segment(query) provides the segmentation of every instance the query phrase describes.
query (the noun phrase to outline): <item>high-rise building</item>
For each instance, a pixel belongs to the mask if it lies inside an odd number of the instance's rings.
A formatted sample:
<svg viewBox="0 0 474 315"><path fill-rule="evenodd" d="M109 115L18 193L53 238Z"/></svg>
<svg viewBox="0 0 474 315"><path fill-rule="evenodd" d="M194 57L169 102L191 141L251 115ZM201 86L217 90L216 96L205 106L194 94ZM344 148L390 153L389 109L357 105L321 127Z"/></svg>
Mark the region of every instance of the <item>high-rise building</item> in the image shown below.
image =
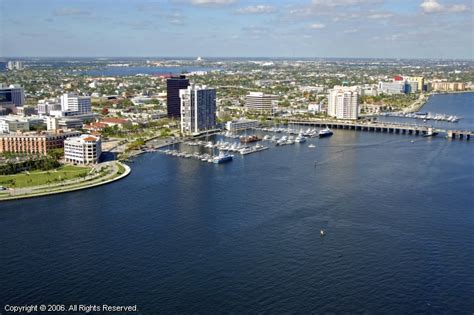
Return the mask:
<svg viewBox="0 0 474 315"><path fill-rule="evenodd" d="M265 111L272 112L277 106L276 102L278 101L278 96L269 94L265 94L262 92L251 92L246 96L245 107L248 109L260 111Z"/></svg>
<svg viewBox="0 0 474 315"><path fill-rule="evenodd" d="M11 71L14 70L22 70L24 69L23 64L21 61L8 61L7 65L7 69Z"/></svg>
<svg viewBox="0 0 474 315"><path fill-rule="evenodd" d="M169 118L175 118L180 117L181 113L181 109L180 108L181 104L180 97L180 89L187 89L189 85L189 80L184 75L180 75L182 76L169 78L167 81L167 114Z"/></svg>
<svg viewBox="0 0 474 315"><path fill-rule="evenodd" d="M16 113L16 107L23 106L25 102L25 96L24 89L18 85L11 85L7 87L0 84L0 108L4 108L10 110L11 112Z"/></svg>
<svg viewBox="0 0 474 315"><path fill-rule="evenodd" d="M184 134L194 134L215 128L216 124L216 89L192 85L185 89L181 89L179 93L181 104L181 132Z"/></svg>
<svg viewBox="0 0 474 315"><path fill-rule="evenodd" d="M358 92L354 89L350 87L335 87L332 91L331 89L328 99L328 115L335 117L338 119L357 119L359 110L359 97Z"/></svg>
<svg viewBox="0 0 474 315"><path fill-rule="evenodd" d="M61 110L64 111L68 111L80 113L89 113L92 111L91 108L91 100L90 96L79 96L75 94L63 94L61 97Z"/></svg>
<svg viewBox="0 0 474 315"><path fill-rule="evenodd" d="M408 82L416 82L417 84L417 91L422 91L424 86L424 77L420 76L404 76L404 79Z"/></svg>

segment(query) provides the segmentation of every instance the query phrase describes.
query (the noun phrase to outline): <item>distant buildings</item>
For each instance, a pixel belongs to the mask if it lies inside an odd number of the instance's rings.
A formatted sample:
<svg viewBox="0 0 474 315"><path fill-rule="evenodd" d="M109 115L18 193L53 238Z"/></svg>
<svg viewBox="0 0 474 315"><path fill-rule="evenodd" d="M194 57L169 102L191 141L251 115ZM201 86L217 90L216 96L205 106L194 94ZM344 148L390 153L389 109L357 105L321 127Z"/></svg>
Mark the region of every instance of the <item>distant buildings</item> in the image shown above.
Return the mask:
<svg viewBox="0 0 474 315"><path fill-rule="evenodd" d="M46 154L50 151L57 148L63 148L65 138L81 135L79 132L71 131L72 132L52 133L43 132L39 133L30 132L32 133L16 134L0 135L0 153L6 152L17 153L42 154Z"/></svg>
<svg viewBox="0 0 474 315"><path fill-rule="evenodd" d="M236 120L228 121L226 124L226 129L231 132L235 132L240 130L244 130L252 128L258 127L260 121L256 120L244 119L239 119L241 120Z"/></svg>
<svg viewBox="0 0 474 315"><path fill-rule="evenodd" d="M357 119L359 111L359 95L357 91L353 88L349 87L337 87L330 91L328 98L328 115L335 117L338 119Z"/></svg>
<svg viewBox="0 0 474 315"><path fill-rule="evenodd" d="M391 82L379 82L379 86L378 88L380 93L391 94L404 94L406 90L405 81L401 80L395 80Z"/></svg>
<svg viewBox="0 0 474 315"><path fill-rule="evenodd" d="M45 115L49 115L50 113L50 111L60 111L61 109L61 104L56 101L52 99L53 100L42 100L38 101L37 108L38 115L44 116Z"/></svg>
<svg viewBox="0 0 474 315"><path fill-rule="evenodd" d="M424 77L420 76L404 76L403 78L408 82L416 82L417 87L417 91L423 91L424 89Z"/></svg>
<svg viewBox="0 0 474 315"><path fill-rule="evenodd" d="M65 161L70 163L77 164L93 164L98 162L102 151L101 142L101 138L93 135L83 134L84 135L68 138L64 142L64 155Z"/></svg>
<svg viewBox="0 0 474 315"><path fill-rule="evenodd" d="M60 99L61 105L61 110L66 112L66 111L79 113L80 114L90 113L92 111L91 106L91 97L89 96L79 96L75 94L63 94Z"/></svg>
<svg viewBox="0 0 474 315"><path fill-rule="evenodd" d="M4 115L11 112L16 113L16 107L23 106L25 102L25 96L24 89L18 85L14 85L6 86L0 84L0 110ZM2 114L0 111L0 116Z"/></svg>
<svg viewBox="0 0 474 315"><path fill-rule="evenodd" d="M432 90L435 91L463 91L467 88L466 87L465 83L451 82L441 82L435 81L431 83Z"/></svg>
<svg viewBox="0 0 474 315"><path fill-rule="evenodd" d="M15 132L20 131L29 131L29 124L28 120L23 119L19 119L15 117L7 116L3 116L5 117L0 117L0 133L2 133L6 134Z"/></svg>
<svg viewBox="0 0 474 315"><path fill-rule="evenodd" d="M185 89L181 89L179 93L181 104L181 132L184 134L194 134L215 128L216 124L216 89L192 85Z"/></svg>
<svg viewBox="0 0 474 315"><path fill-rule="evenodd" d="M250 92L246 97L245 103L245 107L250 110L263 111L272 112L276 109L277 105L278 97L277 95L264 94L263 92Z"/></svg>
<svg viewBox="0 0 474 315"><path fill-rule="evenodd" d="M174 77L167 79L167 114L169 118L176 118L180 117L181 113L181 109L180 92L181 89L187 89L189 85L189 80L183 75L178 77Z"/></svg>
<svg viewBox="0 0 474 315"><path fill-rule="evenodd" d="M21 61L8 61L7 64L7 70L13 71L14 70L22 70L24 69L23 64Z"/></svg>

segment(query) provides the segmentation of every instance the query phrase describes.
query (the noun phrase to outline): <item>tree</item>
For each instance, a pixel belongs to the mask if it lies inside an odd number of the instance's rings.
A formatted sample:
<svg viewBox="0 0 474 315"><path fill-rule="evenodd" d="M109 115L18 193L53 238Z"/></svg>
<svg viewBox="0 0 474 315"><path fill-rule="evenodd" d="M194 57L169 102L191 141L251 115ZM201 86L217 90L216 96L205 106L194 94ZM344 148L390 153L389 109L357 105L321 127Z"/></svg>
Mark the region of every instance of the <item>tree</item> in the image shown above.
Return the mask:
<svg viewBox="0 0 474 315"><path fill-rule="evenodd" d="M109 111L107 107L104 107L102 110L102 115L104 115L104 116L109 114Z"/></svg>

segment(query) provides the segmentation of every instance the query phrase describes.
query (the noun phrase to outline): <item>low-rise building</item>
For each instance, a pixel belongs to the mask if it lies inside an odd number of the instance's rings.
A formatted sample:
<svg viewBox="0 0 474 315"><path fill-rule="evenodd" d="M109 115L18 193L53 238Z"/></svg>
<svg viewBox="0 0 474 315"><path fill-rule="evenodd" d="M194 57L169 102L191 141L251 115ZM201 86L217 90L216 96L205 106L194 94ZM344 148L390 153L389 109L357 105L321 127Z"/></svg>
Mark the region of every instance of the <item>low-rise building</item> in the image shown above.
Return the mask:
<svg viewBox="0 0 474 315"><path fill-rule="evenodd" d="M0 135L0 153L6 152L17 153L40 154L46 154L52 150L58 148L63 148L65 138L81 135L80 133L75 131L70 131L68 132L59 132L55 133L45 132L36 133L32 132L28 133L21 133L4 135Z"/></svg>
<svg viewBox="0 0 474 315"><path fill-rule="evenodd" d="M443 82L435 81L431 83L432 90L435 91L464 91L465 89L465 83L455 82Z"/></svg>
<svg viewBox="0 0 474 315"><path fill-rule="evenodd" d="M4 133L6 134L19 131L29 131L29 124L28 120L23 119L13 118L9 116L5 116L5 117L0 118L0 133Z"/></svg>
<svg viewBox="0 0 474 315"><path fill-rule="evenodd" d="M235 132L240 130L244 130L252 128L258 127L260 121L256 120L244 119L238 119L240 120L236 120L228 121L226 124L226 129L231 132Z"/></svg>
<svg viewBox="0 0 474 315"><path fill-rule="evenodd" d="M64 141L64 157L66 162L76 164L93 164L99 162L100 156L102 152L101 141L100 137L87 134L84 134L79 136L69 138Z"/></svg>

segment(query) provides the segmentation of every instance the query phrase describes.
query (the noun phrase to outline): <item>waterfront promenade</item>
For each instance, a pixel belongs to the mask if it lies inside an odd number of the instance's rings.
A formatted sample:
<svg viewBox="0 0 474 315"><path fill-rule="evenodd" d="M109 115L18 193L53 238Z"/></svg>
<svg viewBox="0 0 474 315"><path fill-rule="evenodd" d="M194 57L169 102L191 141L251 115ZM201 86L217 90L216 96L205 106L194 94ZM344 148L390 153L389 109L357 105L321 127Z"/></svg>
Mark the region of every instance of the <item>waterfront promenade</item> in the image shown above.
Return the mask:
<svg viewBox="0 0 474 315"><path fill-rule="evenodd" d="M0 201L36 197L62 193L86 189L103 185L119 180L129 175L132 169L127 165L117 161L116 161L102 163L93 167L97 170L96 175L91 174L81 179L74 179L52 184L21 188L11 189L0 192ZM100 172L100 171L104 166L107 170L105 174Z"/></svg>

